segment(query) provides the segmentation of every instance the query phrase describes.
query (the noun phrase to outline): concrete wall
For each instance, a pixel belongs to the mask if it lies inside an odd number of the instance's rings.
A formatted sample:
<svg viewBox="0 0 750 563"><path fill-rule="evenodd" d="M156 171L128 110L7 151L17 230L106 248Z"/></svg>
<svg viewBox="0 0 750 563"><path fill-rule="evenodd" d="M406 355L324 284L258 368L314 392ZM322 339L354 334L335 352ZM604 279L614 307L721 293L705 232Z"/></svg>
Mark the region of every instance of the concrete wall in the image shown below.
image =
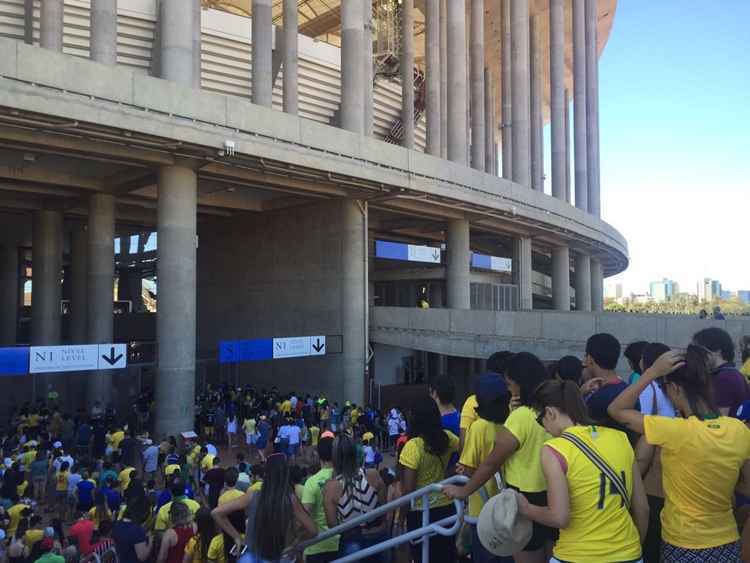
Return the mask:
<svg viewBox="0 0 750 563"><path fill-rule="evenodd" d="M391 385L403 383L403 359L414 354L413 350L395 346L376 344L374 346L374 380L376 384L383 385Z"/></svg>
<svg viewBox="0 0 750 563"><path fill-rule="evenodd" d="M218 342L223 339L242 339L318 335L342 335L343 307L363 307L364 301L345 303L342 273L346 251L342 241L345 224L345 200L231 219L218 219L199 225L198 274L198 339L200 355L215 353ZM363 386L364 372L344 367L344 354L327 356L240 364L240 381L268 387L277 386L283 391L323 392L339 401L344 399L344 383ZM353 349L364 355L364 342L344 334L345 352ZM345 399L360 401L360 397L349 396Z"/></svg>
<svg viewBox="0 0 750 563"><path fill-rule="evenodd" d="M632 341L641 340L664 343L672 347L683 348L689 344L693 334L708 326L718 326L730 333L738 346L742 337L750 335L750 319L736 318L723 321L700 320L694 317L658 315L638 315L615 313L558 312L550 311L516 312L501 312L469 310L400 308L374 307L371 314L370 338L372 342L468 358L486 358L497 350L526 351L534 353L544 360L554 360L568 354L582 356L588 336L601 332L607 332L616 336L624 346ZM625 370L624 359L619 367Z"/></svg>

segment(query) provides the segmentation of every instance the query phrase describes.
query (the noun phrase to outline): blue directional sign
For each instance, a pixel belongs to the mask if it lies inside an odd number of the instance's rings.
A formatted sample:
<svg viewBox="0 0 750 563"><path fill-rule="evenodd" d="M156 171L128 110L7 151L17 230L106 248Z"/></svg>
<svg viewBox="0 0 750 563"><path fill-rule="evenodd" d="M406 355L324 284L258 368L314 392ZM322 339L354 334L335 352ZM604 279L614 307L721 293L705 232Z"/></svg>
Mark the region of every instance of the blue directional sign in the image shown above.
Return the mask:
<svg viewBox="0 0 750 563"><path fill-rule="evenodd" d="M269 360L273 359L273 339L256 339L254 340L247 340L239 341L239 348L238 361L243 362Z"/></svg>
<svg viewBox="0 0 750 563"><path fill-rule="evenodd" d="M220 341L219 346L219 363L235 363L239 361L239 341Z"/></svg>
<svg viewBox="0 0 750 563"><path fill-rule="evenodd" d="M220 341L218 349L219 363L237 363L311 356L322 356L326 354L326 336L304 336L302 337L294 337L225 341Z"/></svg>
<svg viewBox="0 0 750 563"><path fill-rule="evenodd" d="M7 348L0 348L0 376L11 376L24 375L28 374L29 368L29 347L9 347Z"/></svg>

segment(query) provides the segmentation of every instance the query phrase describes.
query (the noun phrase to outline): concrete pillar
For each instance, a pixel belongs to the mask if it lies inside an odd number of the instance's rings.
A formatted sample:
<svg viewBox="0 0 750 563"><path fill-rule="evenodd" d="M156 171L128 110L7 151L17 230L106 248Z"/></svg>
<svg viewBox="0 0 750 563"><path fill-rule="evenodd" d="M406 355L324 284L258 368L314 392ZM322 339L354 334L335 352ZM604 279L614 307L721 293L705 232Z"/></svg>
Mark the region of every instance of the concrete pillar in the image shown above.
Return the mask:
<svg viewBox="0 0 750 563"><path fill-rule="evenodd" d="M344 337L342 358L343 376L343 399L359 402L365 398L364 372L366 363L367 321L367 307L366 294L367 248L365 223L367 206L355 200L342 200L340 204L341 208L341 237L342 241L341 272L342 333ZM335 386L341 386L338 381Z"/></svg>
<svg viewBox="0 0 750 563"><path fill-rule="evenodd" d="M485 161L488 156L486 151L485 140L486 115L485 108L485 79L484 75L485 65L484 30L484 0L471 0L470 64L471 117L471 167L484 172L485 166Z"/></svg>
<svg viewBox="0 0 750 563"><path fill-rule="evenodd" d="M550 95L551 117L551 170L552 196L564 200L566 196L566 133L565 82L565 40L564 17L564 0L550 0Z"/></svg>
<svg viewBox="0 0 750 563"><path fill-rule="evenodd" d="M604 302L603 271L602 263L598 260L593 258L591 260L591 305L592 311L599 312L603 311Z"/></svg>
<svg viewBox="0 0 750 563"><path fill-rule="evenodd" d="M284 0L283 11L284 44L283 49L283 111L294 115L298 114L298 20L298 0Z"/></svg>
<svg viewBox="0 0 750 563"><path fill-rule="evenodd" d="M64 18L64 5L63 0L42 0L40 8L40 46L47 49L62 52L63 48Z"/></svg>
<svg viewBox="0 0 750 563"><path fill-rule="evenodd" d="M581 311L591 311L591 260L588 255L580 254L576 254L575 259L575 281L576 303L576 310Z"/></svg>
<svg viewBox="0 0 750 563"><path fill-rule="evenodd" d="M532 189L544 192L544 178L543 111L543 89L542 62L538 30L540 26L540 16L530 18L530 107L531 131L531 167Z"/></svg>
<svg viewBox="0 0 750 563"><path fill-rule="evenodd" d="M119 271L118 284L118 300L123 301L130 301L132 306L132 313L139 313L144 311L144 306L142 296L142 272L138 269L123 269Z"/></svg>
<svg viewBox="0 0 750 563"><path fill-rule="evenodd" d="M106 64L115 65L117 61L117 0L91 0L90 48L90 56L92 60Z"/></svg>
<svg viewBox="0 0 750 563"><path fill-rule="evenodd" d="M467 113L466 21L465 4L461 1L448 1L447 5L447 71L448 75L447 96L448 105L447 140L447 158L452 161L467 165Z"/></svg>
<svg viewBox="0 0 750 563"><path fill-rule="evenodd" d="M88 339L88 343L99 344L113 342L113 297L114 263L115 213L115 202L113 194L97 193L89 196L88 251ZM90 405L98 399L104 405L108 404L112 397L112 370L104 370L88 377L88 401Z"/></svg>
<svg viewBox="0 0 750 563"><path fill-rule="evenodd" d="M414 4L413 0L402 0L401 36L402 40L400 66L402 90L402 109L401 114L403 130L403 138L402 145L409 150L414 148L415 120L414 106Z"/></svg>
<svg viewBox="0 0 750 563"><path fill-rule="evenodd" d="M568 204L572 203L571 160L571 146L570 115L570 97L567 88L565 91L565 200Z"/></svg>
<svg viewBox="0 0 750 563"><path fill-rule="evenodd" d="M519 286L519 310L533 310L532 269L532 240L528 237L514 239L513 260L512 265L514 282Z"/></svg>
<svg viewBox="0 0 750 563"><path fill-rule="evenodd" d="M202 11L201 0L192 0L193 4L193 80L193 89L201 90L202 64Z"/></svg>
<svg viewBox="0 0 750 563"><path fill-rule="evenodd" d="M447 238L447 269L446 274L447 296L447 307L455 309L470 309L471 305L470 300L470 228L468 220L460 219L449 220Z"/></svg>
<svg viewBox="0 0 750 563"><path fill-rule="evenodd" d="M374 87L373 46L373 34L374 30L372 0L363 0L364 18L364 31L363 35L364 57L364 113L364 136L373 136L374 118Z"/></svg>
<svg viewBox="0 0 750 563"><path fill-rule="evenodd" d="M440 0L440 14L439 18L440 32L440 129L440 154L443 159L447 159L448 133L448 50L447 30L448 26L447 0Z"/></svg>
<svg viewBox="0 0 750 563"><path fill-rule="evenodd" d="M512 179L512 108L511 69L511 33L510 0L501 0L501 89L502 152L502 177L506 179Z"/></svg>
<svg viewBox="0 0 750 563"><path fill-rule="evenodd" d="M19 274L18 251L17 242L10 240L0 247L0 346L12 346L16 344L17 338L17 322L19 303Z"/></svg>
<svg viewBox="0 0 750 563"><path fill-rule="evenodd" d="M588 209L592 215L599 217L601 213L600 192L599 147L599 111L598 56L597 35L598 13L597 0L586 0L586 19L585 30L586 52L586 115L587 127L586 131L587 159Z"/></svg>
<svg viewBox="0 0 750 563"><path fill-rule="evenodd" d="M441 27L440 16L440 0L425 0L425 7L426 11L425 18L425 47L426 69L426 143L425 152L430 155L441 156L441 90L440 31Z"/></svg>
<svg viewBox="0 0 750 563"><path fill-rule="evenodd" d="M484 139L485 164L484 171L489 174L495 174L493 158L495 153L494 146L495 118L493 88L492 78L488 68L484 68L484 110L485 116Z"/></svg>
<svg viewBox="0 0 750 563"><path fill-rule="evenodd" d="M570 254L568 246L560 246L552 249L552 284L553 306L555 310L562 311L570 311Z"/></svg>
<svg viewBox="0 0 750 563"><path fill-rule="evenodd" d="M34 212L32 231L32 266L33 270L32 301L32 316L31 339L33 345L61 345L61 330L60 321L61 317L60 304L62 292L61 283L63 236L62 228L63 216L61 210L41 209Z"/></svg>
<svg viewBox="0 0 750 563"><path fill-rule="evenodd" d="M254 104L270 108L272 107L272 94L273 90L272 73L273 32L272 13L272 0L252 0L252 100Z"/></svg>
<svg viewBox="0 0 750 563"><path fill-rule="evenodd" d="M75 226L71 234L71 276L72 280L71 303L71 332L70 337L71 343L76 344L86 343L88 331L88 260L88 228L82 224Z"/></svg>
<svg viewBox="0 0 750 563"><path fill-rule="evenodd" d="M195 65L193 49L194 25L193 9L185 9L185 0L161 0L161 57L160 66L162 78L190 87L194 87L194 71Z"/></svg>
<svg viewBox="0 0 750 563"><path fill-rule="evenodd" d="M341 127L352 132L364 133L364 101L363 38L363 29L364 25L363 16L364 7L362 3L349 0L341 4L342 37L341 52Z"/></svg>
<svg viewBox="0 0 750 563"><path fill-rule="evenodd" d="M511 77L512 103L512 154L513 162L512 167L513 181L526 187L531 187L530 128L530 69L529 7L528 0L513 0L511 4Z"/></svg>
<svg viewBox="0 0 750 563"><path fill-rule="evenodd" d="M159 407L156 412L156 436L175 435L194 426L195 361L196 339L196 272L197 176L194 170L178 165L160 167L158 174L158 247L157 251L158 283L157 332L158 344L158 374L156 384L156 400Z"/></svg>
<svg viewBox="0 0 750 563"><path fill-rule="evenodd" d="M34 0L24 0L24 43L29 45L33 45L33 40Z"/></svg>
<svg viewBox="0 0 750 563"><path fill-rule="evenodd" d="M573 63L574 85L574 153L575 201L576 207L588 212L587 148L586 119L586 63L585 36L585 0L573 0Z"/></svg>

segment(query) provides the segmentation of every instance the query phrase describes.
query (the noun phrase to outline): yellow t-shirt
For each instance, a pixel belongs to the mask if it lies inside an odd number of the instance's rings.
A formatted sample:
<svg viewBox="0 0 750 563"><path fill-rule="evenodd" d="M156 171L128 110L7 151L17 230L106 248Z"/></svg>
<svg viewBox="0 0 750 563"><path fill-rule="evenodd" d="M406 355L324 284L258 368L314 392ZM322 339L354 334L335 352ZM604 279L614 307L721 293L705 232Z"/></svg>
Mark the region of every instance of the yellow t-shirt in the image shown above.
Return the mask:
<svg viewBox="0 0 750 563"><path fill-rule="evenodd" d="M743 365L740 371L746 378L750 379L750 358L748 358Z"/></svg>
<svg viewBox="0 0 750 563"><path fill-rule="evenodd" d="M258 480L249 487L249 490L253 492L257 492L261 490L262 488L262 480Z"/></svg>
<svg viewBox="0 0 750 563"><path fill-rule="evenodd" d="M690 549L706 549L738 541L739 537L732 507L733 496L742 465L750 456L750 431L740 420L724 417L702 421L693 416L687 419L655 416L644 416L645 437L648 443L662 447L661 459L663 482L666 499L661 517L663 541L675 546Z"/></svg>
<svg viewBox="0 0 750 563"><path fill-rule="evenodd" d="M287 400L285 400L281 405L280 410L283 414L287 415L291 413L292 406L291 405L291 401Z"/></svg>
<svg viewBox="0 0 750 563"><path fill-rule="evenodd" d="M478 405L476 395L472 394L465 401L461 411L460 420L460 430L468 430L472 423L479 418L476 412Z"/></svg>
<svg viewBox="0 0 750 563"><path fill-rule="evenodd" d="M459 460L460 464L472 470L476 470L493 449L497 432L502 428L501 424L494 423L485 419L478 418L469 428L466 434L464 446ZM478 491L469 497L469 516L477 517L485 503L479 491ZM494 476L483 485L490 499L499 492L497 481Z"/></svg>
<svg viewBox="0 0 750 563"><path fill-rule="evenodd" d="M205 473L209 471L209 470L213 468L213 463L215 456L209 453L205 455L201 461L200 468Z"/></svg>
<svg viewBox="0 0 750 563"><path fill-rule="evenodd" d="M218 536L214 536L209 542L209 550L207 553L207 560L202 560L201 551L199 543L201 540L199 536L193 536L186 545L185 549L185 553L191 556L192 563L205 563L209 558L209 554L216 555L222 558L224 557L223 546L223 538L219 547L222 549L218 550L214 547L214 552L210 552L213 539L223 536L219 533ZM221 559L222 563L223 563L223 559Z"/></svg>
<svg viewBox="0 0 750 563"><path fill-rule="evenodd" d="M208 549L207 555L207 559L211 561L215 561L217 563L226 563L226 559L224 549L224 538L223 534L218 534L212 539Z"/></svg>
<svg viewBox="0 0 750 563"><path fill-rule="evenodd" d="M361 414L359 410L357 409L353 409L350 414L351 418L352 424L356 425Z"/></svg>
<svg viewBox="0 0 750 563"><path fill-rule="evenodd" d="M123 431L117 431L110 436L110 444L113 450L119 450L120 443L124 440L125 435Z"/></svg>
<svg viewBox="0 0 750 563"><path fill-rule="evenodd" d="M416 471L417 477L416 490L428 485L442 481L445 477L445 471L452 455L459 450L459 438L449 431L445 431L449 438L449 446L443 454L439 456L426 451L424 440L420 437L410 439L405 445L400 455L399 462L405 467ZM453 502L442 493L431 493L429 497L429 504L431 508L445 506ZM416 502L416 508L422 508L422 498Z"/></svg>
<svg viewBox="0 0 750 563"><path fill-rule="evenodd" d="M172 503L171 500L159 509L155 521L154 529L157 531L165 530L169 528L170 524L169 514ZM178 500L184 503L188 508L194 517L196 513L200 508L200 505L197 501L187 498L182 498Z"/></svg>
<svg viewBox="0 0 750 563"><path fill-rule="evenodd" d="M312 447L317 447L317 446L319 442L320 432L320 428L316 426L313 426L309 428L311 443Z"/></svg>
<svg viewBox="0 0 750 563"><path fill-rule="evenodd" d="M244 494L243 492L235 488L233 488L228 490L221 494L218 500L218 505L222 505L237 499L243 496Z"/></svg>
<svg viewBox="0 0 750 563"><path fill-rule="evenodd" d="M188 454L186 459L188 464L192 466L195 466L199 457L201 448L200 446L195 446L189 454Z"/></svg>
<svg viewBox="0 0 750 563"><path fill-rule="evenodd" d="M519 443L519 449L505 462L503 472L506 482L524 492L541 492L546 490L546 482L543 474L541 460L541 451L543 444L552 437L536 421L536 414L530 407L522 406L511 412L504 424L505 428L514 436Z"/></svg>
<svg viewBox="0 0 750 563"><path fill-rule="evenodd" d="M55 476L55 490L58 492L67 492L68 488L68 483L69 471L64 471L62 472L58 471Z"/></svg>
<svg viewBox="0 0 750 563"><path fill-rule="evenodd" d="M28 487L28 481L24 480L21 484L17 485L16 492L19 498L20 497L24 497L26 492L26 490Z"/></svg>
<svg viewBox="0 0 750 563"><path fill-rule="evenodd" d="M94 522L94 526L97 531L102 520L98 516L97 511L97 507L92 507L88 512L88 519ZM107 507L105 510L105 516L106 514L105 520L114 520L111 510Z"/></svg>
<svg viewBox="0 0 750 563"><path fill-rule="evenodd" d="M169 464L171 465L167 465L164 469L164 472L165 476L169 476L176 472L180 472L182 467L178 464Z"/></svg>
<svg viewBox="0 0 750 563"><path fill-rule="evenodd" d="M120 482L122 491L127 490L131 479L130 474L135 469L132 467L127 467L121 471L118 476L118 481Z"/></svg>
<svg viewBox="0 0 750 563"><path fill-rule="evenodd" d="M15 535L16 531L21 519L21 514L26 508L30 508L28 505L19 503L14 505L8 509L7 513L9 520L7 531L7 537L11 538ZM66 481L66 488L67 486L67 479Z"/></svg>
<svg viewBox="0 0 750 563"><path fill-rule="evenodd" d="M23 540L26 546L31 549L34 545L44 537L44 531L37 529L29 529L24 535Z"/></svg>
<svg viewBox="0 0 750 563"><path fill-rule="evenodd" d="M612 484L574 444L563 438L554 438L545 443L562 457L567 465L566 475L570 502L570 523L565 529L561 529L553 551L555 558L578 563L597 563L636 560L641 557L641 546L639 534L628 509ZM623 475L629 495L632 499L634 453L626 434L617 430L597 426L594 434L591 426L572 426L565 431L582 440L604 459L618 475Z"/></svg>
<svg viewBox="0 0 750 563"><path fill-rule="evenodd" d="M32 449L26 452L22 455L22 462L25 467L28 468L35 459L36 459L37 451Z"/></svg>
<svg viewBox="0 0 750 563"><path fill-rule="evenodd" d="M40 415L37 414L33 414L29 416L28 421L28 427L31 428L35 428L39 426L40 422Z"/></svg>

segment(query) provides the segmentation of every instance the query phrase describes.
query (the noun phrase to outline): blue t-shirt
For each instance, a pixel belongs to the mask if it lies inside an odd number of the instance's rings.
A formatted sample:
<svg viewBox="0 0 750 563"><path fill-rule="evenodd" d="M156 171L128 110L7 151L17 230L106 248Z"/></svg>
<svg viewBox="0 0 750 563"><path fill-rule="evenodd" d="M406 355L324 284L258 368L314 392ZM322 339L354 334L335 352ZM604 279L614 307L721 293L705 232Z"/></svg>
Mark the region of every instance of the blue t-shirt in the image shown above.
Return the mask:
<svg viewBox="0 0 750 563"><path fill-rule="evenodd" d="M89 480L83 480L76 484L78 496L78 506L80 510L88 510L93 507L94 501L94 496L95 484Z"/></svg>
<svg viewBox="0 0 750 563"><path fill-rule="evenodd" d="M119 510L121 502L121 498L119 493L115 490L107 487L102 487L100 490L107 500L107 504L110 510L116 514Z"/></svg>
<svg viewBox="0 0 750 563"><path fill-rule="evenodd" d="M140 563L135 550L135 545L146 542L146 534L144 529L139 525L135 523L123 520L115 522L112 531L112 537L115 543L118 558L120 563Z"/></svg>
<svg viewBox="0 0 750 563"><path fill-rule="evenodd" d="M586 402L590 416L597 424L623 431L627 429L613 420L608 414L607 409L614 399L628 387L627 383L621 381L613 384L606 384L587 398ZM638 401L634 408L640 411L640 404Z"/></svg>
<svg viewBox="0 0 750 563"><path fill-rule="evenodd" d="M452 412L441 416L442 424L443 429L447 430L451 432L456 436L460 436L460 414L456 409Z"/></svg>

